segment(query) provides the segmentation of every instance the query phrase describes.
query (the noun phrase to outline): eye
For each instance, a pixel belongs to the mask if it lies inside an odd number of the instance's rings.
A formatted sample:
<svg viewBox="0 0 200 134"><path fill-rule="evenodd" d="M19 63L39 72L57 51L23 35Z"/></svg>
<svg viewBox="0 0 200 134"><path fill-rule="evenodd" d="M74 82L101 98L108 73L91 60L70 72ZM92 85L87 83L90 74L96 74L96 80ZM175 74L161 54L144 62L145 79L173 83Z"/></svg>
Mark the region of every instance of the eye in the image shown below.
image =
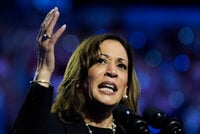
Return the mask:
<svg viewBox="0 0 200 134"><path fill-rule="evenodd" d="M118 64L118 66L120 69L127 70L127 66L126 65L121 63L122 64Z"/></svg>
<svg viewBox="0 0 200 134"><path fill-rule="evenodd" d="M98 58L96 62L98 64L103 64L107 63L107 60L102 58Z"/></svg>

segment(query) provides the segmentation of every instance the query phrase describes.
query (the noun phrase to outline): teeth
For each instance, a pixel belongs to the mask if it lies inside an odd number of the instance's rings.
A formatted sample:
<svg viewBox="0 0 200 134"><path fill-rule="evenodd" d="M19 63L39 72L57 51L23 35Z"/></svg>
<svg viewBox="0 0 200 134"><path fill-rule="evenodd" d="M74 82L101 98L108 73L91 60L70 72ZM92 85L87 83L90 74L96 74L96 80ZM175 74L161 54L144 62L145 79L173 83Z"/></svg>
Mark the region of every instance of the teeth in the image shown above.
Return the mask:
<svg viewBox="0 0 200 134"><path fill-rule="evenodd" d="M104 85L110 88L114 89L114 86L109 84Z"/></svg>
<svg viewBox="0 0 200 134"><path fill-rule="evenodd" d="M100 88L101 91L113 93L113 90L109 88Z"/></svg>

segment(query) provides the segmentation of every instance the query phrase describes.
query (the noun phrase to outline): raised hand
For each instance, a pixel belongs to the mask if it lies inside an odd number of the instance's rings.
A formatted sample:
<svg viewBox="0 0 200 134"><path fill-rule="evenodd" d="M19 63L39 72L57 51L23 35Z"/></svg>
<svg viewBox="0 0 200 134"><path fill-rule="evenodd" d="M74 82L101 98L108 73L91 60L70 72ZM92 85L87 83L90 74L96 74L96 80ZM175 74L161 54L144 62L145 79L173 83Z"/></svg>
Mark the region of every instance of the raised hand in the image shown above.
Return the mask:
<svg viewBox="0 0 200 134"><path fill-rule="evenodd" d="M34 79L36 81L42 81L49 82L53 71L54 71L55 65L55 57L54 48L57 41L62 34L65 30L66 29L66 25L65 24L60 27L59 29L54 32L54 28L59 17L60 13L57 7L56 7L50 11L45 18L41 25L37 39L37 49L38 55L37 64L37 68Z"/></svg>

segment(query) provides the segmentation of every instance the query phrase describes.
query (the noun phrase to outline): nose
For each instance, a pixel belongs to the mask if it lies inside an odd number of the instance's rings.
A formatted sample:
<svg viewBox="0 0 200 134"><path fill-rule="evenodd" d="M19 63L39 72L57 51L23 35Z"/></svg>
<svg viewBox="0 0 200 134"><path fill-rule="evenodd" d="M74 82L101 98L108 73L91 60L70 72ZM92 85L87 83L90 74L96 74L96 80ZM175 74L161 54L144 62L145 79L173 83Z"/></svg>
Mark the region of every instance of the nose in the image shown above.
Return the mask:
<svg viewBox="0 0 200 134"><path fill-rule="evenodd" d="M105 75L112 78L118 77L117 69L115 65L111 64L108 64L107 69Z"/></svg>

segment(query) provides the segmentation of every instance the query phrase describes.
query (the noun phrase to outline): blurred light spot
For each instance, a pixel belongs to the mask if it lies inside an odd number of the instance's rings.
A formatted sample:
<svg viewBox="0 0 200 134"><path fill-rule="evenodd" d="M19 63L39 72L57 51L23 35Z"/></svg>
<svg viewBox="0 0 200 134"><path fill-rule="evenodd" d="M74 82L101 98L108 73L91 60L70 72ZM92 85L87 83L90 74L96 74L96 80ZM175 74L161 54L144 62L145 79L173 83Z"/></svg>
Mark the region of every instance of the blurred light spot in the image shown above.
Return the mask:
<svg viewBox="0 0 200 134"><path fill-rule="evenodd" d="M179 31L178 36L180 42L185 45L189 45L192 44L193 40L194 42L194 34L192 30L188 27L185 27L183 28Z"/></svg>
<svg viewBox="0 0 200 134"><path fill-rule="evenodd" d="M181 55L176 56L174 60L174 64L175 68L178 72L185 72L189 69L190 65L190 60L187 55L183 54L179 54Z"/></svg>
<svg viewBox="0 0 200 134"><path fill-rule="evenodd" d="M169 101L169 103L171 106L172 107L176 109L177 109L182 106L182 105L184 101L184 94L182 92L178 91L174 91L173 93L172 91L168 99Z"/></svg>
<svg viewBox="0 0 200 134"><path fill-rule="evenodd" d="M164 81L163 82L168 84L164 84L165 88L166 87L165 89L169 91L174 91L176 89L180 89L182 85L182 81L181 83L178 73L177 75L175 68L174 70L173 62L164 61L160 66L159 68L160 70L161 75L162 73L162 77Z"/></svg>
<svg viewBox="0 0 200 134"><path fill-rule="evenodd" d="M147 89L147 88L150 84L150 76L148 75L149 74L141 71L139 71L138 73L137 71L138 78L141 84L141 88L143 89Z"/></svg>
<svg viewBox="0 0 200 134"><path fill-rule="evenodd" d="M145 60L146 64L152 67L156 67L157 66L161 63L162 59L162 57L160 51L153 49L149 51L148 51L145 56Z"/></svg>
<svg viewBox="0 0 200 134"><path fill-rule="evenodd" d="M50 9L56 6L60 9L58 10L71 10L72 8L72 1L70 0L33 0L33 5L38 11L45 12L49 11Z"/></svg>
<svg viewBox="0 0 200 134"><path fill-rule="evenodd" d="M130 42L132 47L137 49L138 48L143 48L144 47L146 42L146 38L143 32L141 32L137 31L139 32L134 32L130 34L129 38L129 42Z"/></svg>
<svg viewBox="0 0 200 134"><path fill-rule="evenodd" d="M79 40L77 36L76 35L72 35L70 34L65 36L64 35L62 42L63 47L66 51L71 52L72 52L76 49L79 44Z"/></svg>

